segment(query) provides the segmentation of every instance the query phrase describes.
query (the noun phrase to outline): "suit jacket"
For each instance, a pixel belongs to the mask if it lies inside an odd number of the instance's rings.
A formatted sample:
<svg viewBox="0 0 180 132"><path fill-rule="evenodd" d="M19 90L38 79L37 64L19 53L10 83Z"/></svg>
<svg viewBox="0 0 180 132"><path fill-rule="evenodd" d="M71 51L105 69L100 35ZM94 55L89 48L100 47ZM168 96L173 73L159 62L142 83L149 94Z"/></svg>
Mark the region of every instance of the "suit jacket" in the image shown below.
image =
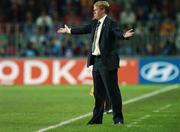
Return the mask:
<svg viewBox="0 0 180 132"><path fill-rule="evenodd" d="M116 42L117 39L124 39L123 34L120 29L116 22L111 19L111 18L107 16L104 21L102 28L100 37L99 41L99 45L101 56L101 60L105 68L106 68L109 70L113 70L118 68L119 66L119 58L117 50L118 50L118 46ZM95 32L97 22L99 22L96 20L91 20L93 21L89 24L81 27L71 29L71 34L91 34L91 41L88 54L87 66L93 65L94 63L94 57L92 54L92 45Z"/></svg>

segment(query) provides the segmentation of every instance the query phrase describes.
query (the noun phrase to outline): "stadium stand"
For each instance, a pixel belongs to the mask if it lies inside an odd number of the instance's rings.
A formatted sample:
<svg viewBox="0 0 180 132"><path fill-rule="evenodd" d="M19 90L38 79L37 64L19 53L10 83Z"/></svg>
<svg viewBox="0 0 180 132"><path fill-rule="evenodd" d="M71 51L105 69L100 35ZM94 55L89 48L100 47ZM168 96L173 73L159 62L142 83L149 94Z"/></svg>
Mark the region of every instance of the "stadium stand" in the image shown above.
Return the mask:
<svg viewBox="0 0 180 132"><path fill-rule="evenodd" d="M0 5L0 57L65 57L69 58L74 57L83 57L87 55L89 40L88 36L86 34L84 37L80 36L69 37L69 35L60 35L56 33L57 28L63 26L65 23L70 26L77 26L85 24L91 19L93 1L89 0L27 0L1 0ZM118 22L122 29L133 28L135 31L135 37L129 41L119 41L119 54L126 56L163 56L173 56L180 55L180 1L178 0L137 0L112 0L114 1L109 1L111 5L110 10L110 15Z"/></svg>

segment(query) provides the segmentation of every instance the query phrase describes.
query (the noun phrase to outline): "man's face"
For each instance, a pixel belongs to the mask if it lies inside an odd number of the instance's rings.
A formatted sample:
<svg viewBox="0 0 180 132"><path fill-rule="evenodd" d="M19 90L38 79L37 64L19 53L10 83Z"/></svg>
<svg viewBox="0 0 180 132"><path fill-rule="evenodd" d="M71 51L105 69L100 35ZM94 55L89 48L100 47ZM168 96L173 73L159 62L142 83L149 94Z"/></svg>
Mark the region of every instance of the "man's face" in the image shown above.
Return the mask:
<svg viewBox="0 0 180 132"><path fill-rule="evenodd" d="M97 19L98 20L102 18L104 16L105 12L104 10L99 8L100 7L94 6L93 12L94 16L93 19Z"/></svg>

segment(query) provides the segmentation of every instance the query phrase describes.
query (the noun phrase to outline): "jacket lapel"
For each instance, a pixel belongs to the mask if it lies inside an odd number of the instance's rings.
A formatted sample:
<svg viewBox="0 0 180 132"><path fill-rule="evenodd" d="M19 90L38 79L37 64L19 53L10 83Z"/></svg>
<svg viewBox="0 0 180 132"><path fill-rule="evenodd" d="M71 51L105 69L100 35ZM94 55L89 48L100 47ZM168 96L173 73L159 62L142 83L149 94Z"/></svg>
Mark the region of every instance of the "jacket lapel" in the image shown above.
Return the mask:
<svg viewBox="0 0 180 132"><path fill-rule="evenodd" d="M92 35L90 36L92 36L91 40L93 41L95 33L96 27L96 25L98 21L96 21L94 22L92 28L93 26L92 31Z"/></svg>
<svg viewBox="0 0 180 132"><path fill-rule="evenodd" d="M98 21L96 20L94 20L92 24L92 28L91 37L91 41L89 49L90 48L89 50L91 54L92 45L95 33L96 27L96 25Z"/></svg>
<svg viewBox="0 0 180 132"><path fill-rule="evenodd" d="M104 21L102 27L100 36L99 43L100 45L102 36L104 33L104 29L106 28L107 24L107 20L108 16L107 16Z"/></svg>

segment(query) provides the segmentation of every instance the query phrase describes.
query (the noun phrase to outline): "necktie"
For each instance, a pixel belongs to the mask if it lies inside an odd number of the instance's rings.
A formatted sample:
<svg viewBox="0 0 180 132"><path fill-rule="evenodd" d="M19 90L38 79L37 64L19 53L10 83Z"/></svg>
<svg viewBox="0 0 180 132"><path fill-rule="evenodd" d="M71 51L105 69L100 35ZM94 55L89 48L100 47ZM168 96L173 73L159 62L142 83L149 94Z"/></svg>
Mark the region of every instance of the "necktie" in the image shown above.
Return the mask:
<svg viewBox="0 0 180 132"><path fill-rule="evenodd" d="M94 37L92 47L92 54L95 50L95 47L97 36L98 29L101 22L98 21L96 25L96 28Z"/></svg>

